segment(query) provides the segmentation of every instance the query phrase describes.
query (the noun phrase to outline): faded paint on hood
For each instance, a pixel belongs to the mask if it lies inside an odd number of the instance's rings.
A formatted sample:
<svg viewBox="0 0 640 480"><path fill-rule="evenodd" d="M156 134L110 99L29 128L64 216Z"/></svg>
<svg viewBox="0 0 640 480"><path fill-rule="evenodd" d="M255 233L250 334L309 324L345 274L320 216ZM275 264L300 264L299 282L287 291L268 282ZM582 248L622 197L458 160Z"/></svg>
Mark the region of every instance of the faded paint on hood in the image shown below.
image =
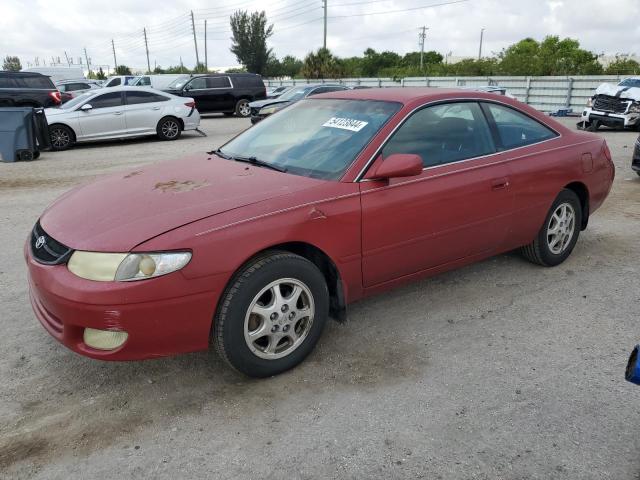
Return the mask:
<svg viewBox="0 0 640 480"><path fill-rule="evenodd" d="M325 182L318 180L279 172L235 161L222 159L215 155L200 155L176 161L167 162L109 176L90 184L78 187L66 193L52 204L42 215L41 224L45 231L55 239L72 248L80 250L111 252L126 252L143 242L168 231L204 218L259 202L311 188Z"/></svg>

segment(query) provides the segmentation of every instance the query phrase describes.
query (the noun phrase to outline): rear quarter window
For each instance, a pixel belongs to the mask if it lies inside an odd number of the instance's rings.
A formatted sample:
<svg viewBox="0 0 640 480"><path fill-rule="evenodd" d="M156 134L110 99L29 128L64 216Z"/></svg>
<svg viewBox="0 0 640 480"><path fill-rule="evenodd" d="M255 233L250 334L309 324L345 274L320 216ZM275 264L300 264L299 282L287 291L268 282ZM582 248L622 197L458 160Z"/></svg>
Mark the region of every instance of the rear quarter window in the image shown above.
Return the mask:
<svg viewBox="0 0 640 480"><path fill-rule="evenodd" d="M54 85L48 77L42 76L36 76L32 77L22 77L23 82L21 82L26 88L41 89L55 89Z"/></svg>
<svg viewBox="0 0 640 480"><path fill-rule="evenodd" d="M536 143L557 137L558 134L538 121L510 107L492 103L484 103L483 106L489 113L495 123L502 146L502 150L516 148Z"/></svg>

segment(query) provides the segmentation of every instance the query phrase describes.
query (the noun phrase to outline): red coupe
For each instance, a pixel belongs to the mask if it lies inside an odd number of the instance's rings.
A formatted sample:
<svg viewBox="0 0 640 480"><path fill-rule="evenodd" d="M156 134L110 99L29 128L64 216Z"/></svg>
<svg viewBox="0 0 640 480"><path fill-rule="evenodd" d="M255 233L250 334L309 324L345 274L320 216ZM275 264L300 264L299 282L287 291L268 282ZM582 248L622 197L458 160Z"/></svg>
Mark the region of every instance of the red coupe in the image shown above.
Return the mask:
<svg viewBox="0 0 640 480"><path fill-rule="evenodd" d="M347 304L395 286L519 248L527 259L544 266L558 265L569 256L593 212L603 203L612 185L615 170L605 140L593 134L572 131L522 103L495 94L463 90L406 88L353 90L330 93L304 100L264 120L213 152L110 176L66 193L43 213L25 244L33 309L46 331L75 352L101 360L137 360L206 349L212 342L229 365L250 376L265 377L290 369L305 358L317 343L328 317L344 320Z"/></svg>

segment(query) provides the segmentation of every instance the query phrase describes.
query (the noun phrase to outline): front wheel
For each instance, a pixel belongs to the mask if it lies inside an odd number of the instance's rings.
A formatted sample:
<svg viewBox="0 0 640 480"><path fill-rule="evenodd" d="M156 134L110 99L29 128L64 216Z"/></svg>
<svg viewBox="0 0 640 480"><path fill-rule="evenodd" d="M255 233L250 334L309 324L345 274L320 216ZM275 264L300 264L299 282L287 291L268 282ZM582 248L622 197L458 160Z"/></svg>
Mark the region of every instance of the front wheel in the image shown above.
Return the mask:
<svg viewBox="0 0 640 480"><path fill-rule="evenodd" d="M68 127L64 125L54 125L49 127L50 138L51 144L51 149L55 151L60 151L65 150L69 148L73 145L74 141L74 134L72 130Z"/></svg>
<svg viewBox="0 0 640 480"><path fill-rule="evenodd" d="M237 116L245 118L250 116L251 112L251 109L249 105L249 101L245 99L242 99L237 102L235 109L235 113Z"/></svg>
<svg viewBox="0 0 640 480"><path fill-rule="evenodd" d="M158 138L169 141L179 138L182 129L180 123L176 118L172 117L165 117L159 121L156 129Z"/></svg>
<svg viewBox="0 0 640 480"><path fill-rule="evenodd" d="M521 248L523 254L530 262L549 267L558 265L566 260L571 253L578 239L582 223L582 210L579 198L572 190L563 189L553 203L547 215L544 223L537 236L532 243Z"/></svg>
<svg viewBox="0 0 640 480"><path fill-rule="evenodd" d="M224 293L214 320L213 341L218 352L227 363L240 372L252 377L266 377L275 375L295 367L312 351L323 330L329 312L329 297L326 282L316 265L302 257L288 252L273 251L248 263L237 273Z"/></svg>

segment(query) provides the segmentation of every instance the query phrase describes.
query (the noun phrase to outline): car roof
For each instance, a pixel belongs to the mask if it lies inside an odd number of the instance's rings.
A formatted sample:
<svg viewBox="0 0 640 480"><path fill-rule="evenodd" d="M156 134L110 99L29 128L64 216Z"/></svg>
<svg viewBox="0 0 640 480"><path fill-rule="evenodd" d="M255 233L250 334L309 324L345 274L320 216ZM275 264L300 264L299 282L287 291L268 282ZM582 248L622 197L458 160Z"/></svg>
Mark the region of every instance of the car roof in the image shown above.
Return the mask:
<svg viewBox="0 0 640 480"><path fill-rule="evenodd" d="M28 77L49 77L48 75L44 75L38 72L19 72L3 70L0 70L0 75L10 75Z"/></svg>
<svg viewBox="0 0 640 480"><path fill-rule="evenodd" d="M149 91L153 93L161 94L167 96L173 96L166 92L147 86L115 86L113 87L106 87L98 89L93 89L92 92L97 93L117 92L124 91L137 91L135 92L144 91Z"/></svg>

